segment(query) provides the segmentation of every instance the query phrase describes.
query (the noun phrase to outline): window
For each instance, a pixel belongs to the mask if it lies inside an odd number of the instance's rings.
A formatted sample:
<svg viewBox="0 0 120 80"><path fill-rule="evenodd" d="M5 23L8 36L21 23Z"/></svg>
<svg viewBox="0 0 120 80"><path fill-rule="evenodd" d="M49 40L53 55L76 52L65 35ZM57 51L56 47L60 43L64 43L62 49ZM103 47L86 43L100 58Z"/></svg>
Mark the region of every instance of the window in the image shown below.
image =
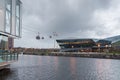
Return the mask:
<svg viewBox="0 0 120 80"><path fill-rule="evenodd" d="M8 37L0 35L0 49L3 49L4 50L8 48L8 45L7 47L8 43L7 44L8 40Z"/></svg>
<svg viewBox="0 0 120 80"><path fill-rule="evenodd" d="M0 50L1 48L2 36L0 34Z"/></svg>
<svg viewBox="0 0 120 80"><path fill-rule="evenodd" d="M20 36L20 1L18 0L16 0L16 35L19 36Z"/></svg>
<svg viewBox="0 0 120 80"><path fill-rule="evenodd" d="M6 15L5 20L6 18L5 27L5 32L10 33L11 31L11 18L12 14L11 16L12 12L12 0L6 0Z"/></svg>

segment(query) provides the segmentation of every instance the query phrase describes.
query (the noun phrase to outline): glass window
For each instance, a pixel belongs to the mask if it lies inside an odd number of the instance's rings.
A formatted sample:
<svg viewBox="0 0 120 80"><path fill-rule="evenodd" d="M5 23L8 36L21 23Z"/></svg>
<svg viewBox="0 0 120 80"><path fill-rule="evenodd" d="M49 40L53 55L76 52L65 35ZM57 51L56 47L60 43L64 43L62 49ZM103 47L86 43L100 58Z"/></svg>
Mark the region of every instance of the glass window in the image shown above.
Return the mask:
<svg viewBox="0 0 120 80"><path fill-rule="evenodd" d="M20 36L20 1L18 0L16 0L16 35L19 36Z"/></svg>
<svg viewBox="0 0 120 80"><path fill-rule="evenodd" d="M2 50L8 49L8 37L0 35L0 49L4 49Z"/></svg>
<svg viewBox="0 0 120 80"><path fill-rule="evenodd" d="M1 48L2 36L0 34L0 50Z"/></svg>
<svg viewBox="0 0 120 80"><path fill-rule="evenodd" d="M10 33L10 18L11 20L10 16L11 17L10 13L6 11L6 26L5 31L9 33Z"/></svg>
<svg viewBox="0 0 120 80"><path fill-rule="evenodd" d="M4 11L4 1L2 0L0 0L0 31L4 31L4 20L5 22L4 18L4 14L5 16Z"/></svg>
<svg viewBox="0 0 120 80"><path fill-rule="evenodd" d="M6 22L5 26L6 24L5 28L5 32L10 33L11 25L11 18L12 14L11 16L12 12L12 0L6 0L6 19L5 17L6 21Z"/></svg>
<svg viewBox="0 0 120 80"><path fill-rule="evenodd" d="M20 17L20 6L17 2L16 9L16 16L19 17Z"/></svg>
<svg viewBox="0 0 120 80"><path fill-rule="evenodd" d="M5 0L7 1L6 4L7 2L6 9L10 11L11 9L11 0Z"/></svg>

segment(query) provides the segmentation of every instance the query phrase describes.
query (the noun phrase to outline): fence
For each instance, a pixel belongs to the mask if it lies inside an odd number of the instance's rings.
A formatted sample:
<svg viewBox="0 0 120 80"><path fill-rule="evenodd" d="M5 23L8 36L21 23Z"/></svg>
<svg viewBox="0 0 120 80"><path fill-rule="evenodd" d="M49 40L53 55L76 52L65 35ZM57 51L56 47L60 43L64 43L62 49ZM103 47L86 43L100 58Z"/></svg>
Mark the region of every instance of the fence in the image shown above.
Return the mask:
<svg viewBox="0 0 120 80"><path fill-rule="evenodd" d="M17 61L18 59L18 53L13 53L8 51L0 50L0 62L6 62L13 61Z"/></svg>

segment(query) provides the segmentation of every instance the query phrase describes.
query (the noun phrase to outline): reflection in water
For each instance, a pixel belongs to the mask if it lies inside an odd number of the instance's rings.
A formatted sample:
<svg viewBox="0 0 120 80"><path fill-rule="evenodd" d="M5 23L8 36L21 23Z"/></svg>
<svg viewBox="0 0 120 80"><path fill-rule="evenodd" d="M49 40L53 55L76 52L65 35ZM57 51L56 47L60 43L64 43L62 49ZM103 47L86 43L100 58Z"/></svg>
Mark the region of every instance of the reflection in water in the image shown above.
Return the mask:
<svg viewBox="0 0 120 80"><path fill-rule="evenodd" d="M89 58L71 57L66 57L48 56L38 56L28 55L24 55L19 57L19 61L12 64L11 63L10 69L7 69L0 71L0 80L120 80L120 69L119 71L120 66L120 62L119 60L105 59L95 59Z"/></svg>
<svg viewBox="0 0 120 80"><path fill-rule="evenodd" d="M36 60L36 64L42 65L42 61L43 63L42 58L37 58Z"/></svg>
<svg viewBox="0 0 120 80"><path fill-rule="evenodd" d="M76 67L77 69L76 65L76 61L75 57L71 57L70 60L70 65L71 73L75 80L76 80L76 76L75 78L76 72Z"/></svg>
<svg viewBox="0 0 120 80"><path fill-rule="evenodd" d="M109 60L100 59L102 60L96 60L95 64L97 73L98 75L96 76L100 79L104 77L104 79L106 75L110 73L107 73L110 71L111 67L111 60L107 59ZM107 80L109 80L110 77L109 76ZM107 64L106 65L106 63L107 63ZM102 74L104 75L101 75Z"/></svg>
<svg viewBox="0 0 120 80"><path fill-rule="evenodd" d="M77 77L76 73L77 75L76 68L77 68L76 63L76 58L75 57L71 57L70 60L70 68L72 76L73 79L76 80L77 80L77 78L76 75Z"/></svg>
<svg viewBox="0 0 120 80"><path fill-rule="evenodd" d="M110 69L111 65L111 61L110 60L96 60L96 67L97 71L99 74L103 73L106 69ZM104 63L102 62L104 61ZM106 63L108 64L105 64Z"/></svg>
<svg viewBox="0 0 120 80"><path fill-rule="evenodd" d="M58 57L54 57L54 59L55 69L57 72L59 64Z"/></svg>

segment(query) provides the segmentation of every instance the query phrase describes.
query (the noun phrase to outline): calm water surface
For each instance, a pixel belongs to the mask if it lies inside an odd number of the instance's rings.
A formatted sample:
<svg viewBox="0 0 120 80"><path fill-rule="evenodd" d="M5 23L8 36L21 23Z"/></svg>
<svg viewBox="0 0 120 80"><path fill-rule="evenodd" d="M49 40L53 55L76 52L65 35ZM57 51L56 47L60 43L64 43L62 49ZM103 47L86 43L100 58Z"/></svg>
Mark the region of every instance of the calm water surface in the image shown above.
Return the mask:
<svg viewBox="0 0 120 80"><path fill-rule="evenodd" d="M95 59L89 58L71 57L66 57L48 56L43 56L25 55L19 57L19 61L12 64L11 63L10 69L7 69L0 71L0 80L120 80L120 60L104 59Z"/></svg>

